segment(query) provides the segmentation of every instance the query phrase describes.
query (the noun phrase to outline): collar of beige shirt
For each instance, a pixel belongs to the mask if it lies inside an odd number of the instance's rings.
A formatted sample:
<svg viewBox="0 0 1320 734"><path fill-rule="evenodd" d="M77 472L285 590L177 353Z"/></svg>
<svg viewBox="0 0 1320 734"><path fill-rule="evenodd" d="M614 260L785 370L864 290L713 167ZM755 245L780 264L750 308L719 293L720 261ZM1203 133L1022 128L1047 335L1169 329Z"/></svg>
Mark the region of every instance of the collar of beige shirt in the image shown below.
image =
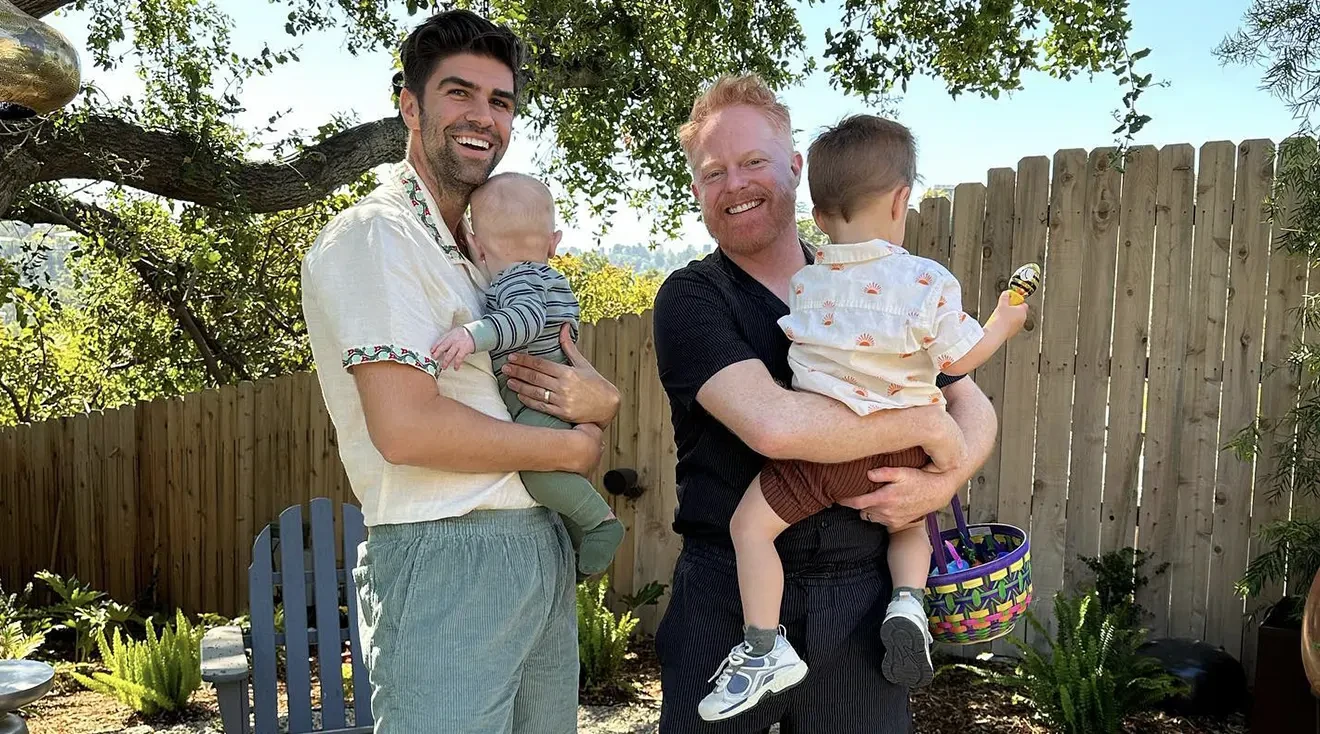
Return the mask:
<svg viewBox="0 0 1320 734"><path fill-rule="evenodd" d="M907 254L905 249L880 238L858 243L831 243L815 246L815 252L816 264L832 264L855 263L878 259L896 254Z"/></svg>

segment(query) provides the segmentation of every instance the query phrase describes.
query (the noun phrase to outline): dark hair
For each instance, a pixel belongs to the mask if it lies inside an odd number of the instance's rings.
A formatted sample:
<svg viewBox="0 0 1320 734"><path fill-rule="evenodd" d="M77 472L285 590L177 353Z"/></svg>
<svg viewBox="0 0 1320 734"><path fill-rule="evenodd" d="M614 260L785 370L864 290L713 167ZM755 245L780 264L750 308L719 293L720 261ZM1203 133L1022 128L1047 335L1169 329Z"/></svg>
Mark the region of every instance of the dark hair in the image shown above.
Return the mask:
<svg viewBox="0 0 1320 734"><path fill-rule="evenodd" d="M396 94L405 86L421 99L425 84L441 60L456 54L467 53L490 57L507 65L513 73L515 98L520 94L523 81L524 44L509 28L494 23L470 11L457 9L435 14L415 28L404 41L401 47L402 78L396 73L394 80Z"/></svg>
<svg viewBox="0 0 1320 734"><path fill-rule="evenodd" d="M808 151L808 183L813 205L825 214L849 219L866 197L882 195L900 187L913 185L916 177L916 143L910 130L897 122L871 115L860 114L848 117L823 133L812 143Z"/></svg>

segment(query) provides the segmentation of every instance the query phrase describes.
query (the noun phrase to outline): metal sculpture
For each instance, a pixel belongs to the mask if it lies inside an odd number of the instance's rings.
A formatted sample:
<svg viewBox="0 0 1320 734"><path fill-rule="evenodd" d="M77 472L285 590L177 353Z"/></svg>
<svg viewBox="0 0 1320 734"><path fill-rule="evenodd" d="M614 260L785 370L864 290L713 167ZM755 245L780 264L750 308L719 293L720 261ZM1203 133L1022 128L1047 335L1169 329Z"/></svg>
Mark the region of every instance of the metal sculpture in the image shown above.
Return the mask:
<svg viewBox="0 0 1320 734"><path fill-rule="evenodd" d="M21 11L8 0L0 0L0 122L25 120L42 116L59 109L70 102L79 91L81 72L78 54L68 39L52 27Z"/></svg>

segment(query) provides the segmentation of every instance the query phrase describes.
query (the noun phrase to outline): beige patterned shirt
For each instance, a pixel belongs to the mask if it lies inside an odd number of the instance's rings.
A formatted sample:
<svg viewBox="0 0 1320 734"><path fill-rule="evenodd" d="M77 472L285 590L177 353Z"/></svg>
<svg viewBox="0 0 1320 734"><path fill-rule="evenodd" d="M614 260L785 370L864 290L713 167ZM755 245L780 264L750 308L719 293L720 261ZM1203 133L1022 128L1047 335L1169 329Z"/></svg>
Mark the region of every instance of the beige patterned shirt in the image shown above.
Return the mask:
<svg viewBox="0 0 1320 734"><path fill-rule="evenodd" d="M983 327L962 310L960 284L948 270L933 260L912 255L901 247L879 239L855 244L829 244L817 247L815 263L802 268L791 280L789 300L790 314L777 322L792 342L787 358L794 371L794 388L835 397L862 416L878 410L944 403L943 395L934 382L941 367L958 360L983 337Z"/></svg>
<svg viewBox="0 0 1320 734"><path fill-rule="evenodd" d="M440 371L428 352L431 346L446 330L483 317L485 278L457 247L451 233L439 218L436 204L407 162L394 169L380 187L329 222L302 262L303 307L315 364L325 402L336 429L341 459L368 525L417 522L461 515L473 510L535 507L516 473L471 473L389 464L371 442L351 370L352 365L385 360L408 365L435 377L440 394L500 420L509 420L487 352L474 352L459 370Z"/></svg>

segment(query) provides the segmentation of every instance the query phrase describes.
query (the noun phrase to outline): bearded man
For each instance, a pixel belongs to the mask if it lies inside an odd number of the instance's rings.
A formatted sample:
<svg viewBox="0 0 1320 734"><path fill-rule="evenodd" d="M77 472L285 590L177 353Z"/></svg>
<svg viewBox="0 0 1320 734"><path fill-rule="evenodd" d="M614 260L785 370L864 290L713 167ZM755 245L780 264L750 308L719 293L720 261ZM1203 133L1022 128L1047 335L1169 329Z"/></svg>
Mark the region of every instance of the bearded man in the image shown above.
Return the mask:
<svg viewBox="0 0 1320 734"><path fill-rule="evenodd" d="M991 452L997 430L992 406L970 379L939 377L948 404L859 416L841 402L817 393L791 391L788 339L776 322L788 313L789 277L815 259L797 232L795 200L804 162L794 148L789 113L760 78L753 75L723 77L697 99L680 134L705 224L719 247L712 254L673 273L660 288L653 313L659 375L670 402L678 454L675 529L684 539L676 565L669 605L654 640L662 674L661 734L764 732L777 721L782 734L897 734L912 729L908 691L883 677L880 629L892 592L886 557L889 526L900 527L944 506ZM698 716L698 707L731 649L743 642L744 631L730 521L742 495L768 458L835 463L916 447L942 446L941 455L965 456L958 468L942 474L921 469L885 468L869 472L878 490L825 510L789 528L775 541L786 573L780 620L789 640L811 667L803 682L730 719L711 724ZM720 683L750 687L763 681L743 680Z"/></svg>
<svg viewBox="0 0 1320 734"><path fill-rule="evenodd" d="M511 423L486 351L471 355L460 370L440 370L429 349L446 330L482 317L486 279L470 259L464 214L472 191L485 182L507 149L520 91L524 47L511 31L467 11L451 11L432 16L409 35L400 50L404 76L399 108L409 134L406 160L373 192L332 220L311 247L302 264L303 308L324 400L336 428L341 458L369 528L352 573L356 586L363 659L371 676L370 707L377 732L538 733L576 732L578 659L573 549L558 515L533 501L519 479L519 471L589 472L599 459L602 429L618 409L618 392L585 362L565 332L563 348L573 362L528 391L536 406L579 426L569 431Z"/></svg>

